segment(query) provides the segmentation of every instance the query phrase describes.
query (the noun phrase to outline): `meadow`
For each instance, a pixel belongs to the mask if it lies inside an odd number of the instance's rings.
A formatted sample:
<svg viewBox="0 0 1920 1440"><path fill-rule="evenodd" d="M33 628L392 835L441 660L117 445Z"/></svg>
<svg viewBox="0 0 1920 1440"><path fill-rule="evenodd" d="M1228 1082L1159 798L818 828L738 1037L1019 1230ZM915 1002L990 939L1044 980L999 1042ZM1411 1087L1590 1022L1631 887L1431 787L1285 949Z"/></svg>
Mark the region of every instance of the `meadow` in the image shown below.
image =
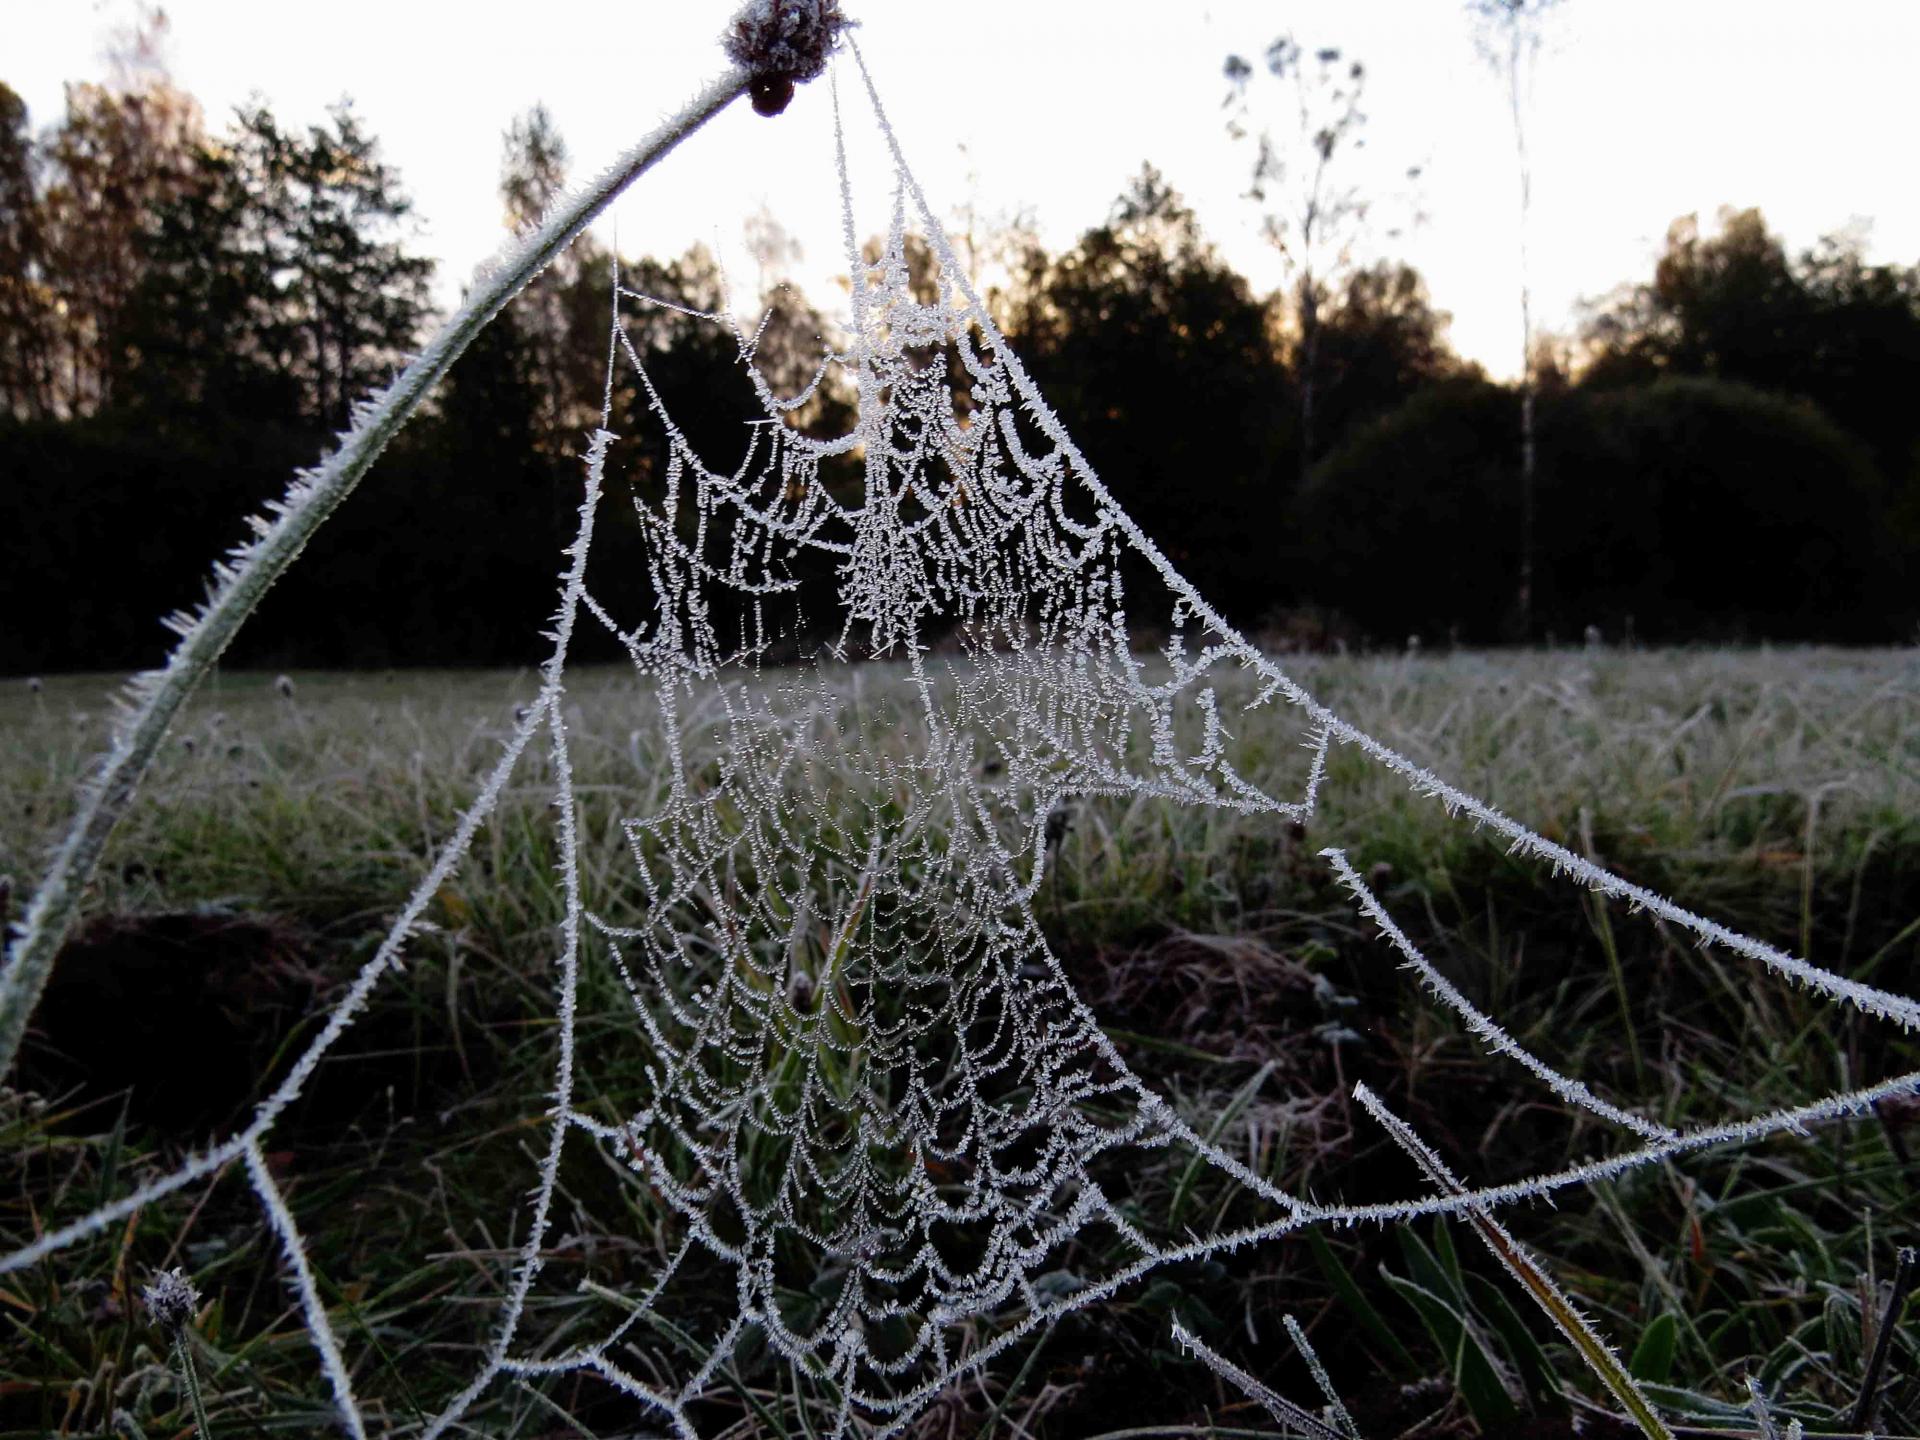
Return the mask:
<svg viewBox="0 0 1920 1440"><path fill-rule="evenodd" d="M1357 1201L1412 1192L1412 1169L1350 1098L1362 1080L1480 1182L1552 1169L1603 1148L1596 1126L1528 1086L1420 991L1317 854L1341 846L1423 952L1523 1045L1676 1128L1769 1109L1920 1067L1920 1044L1810 998L1517 858L1354 753L1334 748L1315 817L1304 826L1140 798L1079 802L1062 814L1036 908L1054 949L1128 1062L1201 1131L1285 1189ZM0 1249L10 1250L226 1128L282 1069L417 882L538 685L530 672L220 674L181 718L98 872L85 923L56 972L17 1090L0 1093ZM1836 972L1908 995L1920 990L1920 650L1590 650L1290 658L1292 673L1349 721L1551 839L1695 910ZM463 1380L496 1312L552 1072L554 934L562 920L549 759L530 750L464 870L436 895L427 932L279 1131L269 1161L308 1217L310 1250L368 1418L403 1432ZM1748 1377L1811 1435L1920 1433L1920 1352L1895 1254L1916 1241L1920 1104L1889 1100L1871 1116L1651 1168L1512 1213L1508 1221L1615 1344L1678 1430L1757 1434ZM1304 1323L1366 1436L1626 1433L1580 1361L1457 1223L1324 1231L1157 1273L966 1380L915 1423L914 1436L1228 1436L1278 1433L1264 1412L1171 1342L1171 1320L1303 1404L1317 1396L1281 1318ZM187 1189L0 1285L0 1435L185 1434L185 1398L134 1297L150 1270L183 1265L207 1298L195 1341L216 1434L319 1433L332 1425L327 1395L258 1207L232 1178ZM0 692L0 862L14 919L106 734L111 678L74 675ZM633 882L619 819L654 808L666 784L665 739L625 667L569 671L566 694L590 891L615 898ZM562 1177L570 1208L552 1259L642 1282L666 1250L666 1215L583 1163ZM764 1354L724 1367L702 1434L812 1436L831 1408ZM502 1388L469 1421L489 1436L632 1429L631 1412L581 1378ZM1156 1234L1218 1226L1248 1199L1199 1167L1149 1154L1128 1184L1135 1219ZM897 672L872 665L831 677L853 747L910 751L920 738ZM1293 791L1306 762L1283 710L1271 736L1242 733L1257 784ZM618 984L588 977L580 1034L616 1057L635 1026ZM640 1059L597 1067L592 1084L630 1096L647 1083ZM707 763L721 731L697 709L688 722L689 765Z"/></svg>

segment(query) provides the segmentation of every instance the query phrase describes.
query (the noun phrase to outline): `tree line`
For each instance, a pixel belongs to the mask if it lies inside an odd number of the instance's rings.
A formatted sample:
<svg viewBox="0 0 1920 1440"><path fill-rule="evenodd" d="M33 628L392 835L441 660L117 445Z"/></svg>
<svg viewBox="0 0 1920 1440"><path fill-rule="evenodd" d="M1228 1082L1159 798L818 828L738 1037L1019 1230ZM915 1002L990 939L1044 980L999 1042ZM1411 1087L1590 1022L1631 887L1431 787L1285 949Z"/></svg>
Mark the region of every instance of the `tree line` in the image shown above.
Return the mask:
<svg viewBox="0 0 1920 1440"><path fill-rule="evenodd" d="M1398 641L1410 632L1474 643L1629 631L1647 639L1909 639L1920 512L1920 267L1870 265L1845 235L1790 255L1756 210L1676 222L1652 276L1592 303L1576 333L1536 343L1522 384L1498 384L1458 356L1420 275L1402 262L1354 260L1364 205L1333 165L1360 123L1361 66L1289 43L1268 51L1267 70L1299 91L1309 182L1271 216L1270 236L1299 261L1287 286L1263 296L1208 243L1192 211L1151 165L1130 180L1105 220L1058 254L1015 225L965 247L989 258L988 300L1002 326L1116 496L1235 620L1283 643ZM431 262L414 253L404 186L350 106L296 128L255 102L218 127L152 66L112 84L69 85L64 115L37 131L17 94L0 84L0 560L24 620L0 631L0 672L127 667L156 661L165 636L151 617L194 599L214 551L345 423L352 403L385 380L431 325ZM486 331L453 371L427 420L404 433L241 638L238 664L511 664L532 657L579 491L579 450L601 407L613 256L585 237ZM756 403L728 331L670 308L645 307L630 330L679 423L719 469L738 459ZM803 385L817 362L822 314L778 272L792 245L765 215L755 221L771 315L755 356L780 384ZM507 226L530 225L566 180L567 147L538 108L504 137L500 195ZM699 247L673 259L621 259L632 288L705 312L727 303L718 264ZM643 392L623 378L613 396L621 486L659 486L668 458ZM1264 131L1252 167L1264 201L1303 172ZM823 434L845 425L853 399L827 389L800 418ZM1232 129L1250 140L1248 63L1228 62ZM638 539L612 527L614 558Z"/></svg>

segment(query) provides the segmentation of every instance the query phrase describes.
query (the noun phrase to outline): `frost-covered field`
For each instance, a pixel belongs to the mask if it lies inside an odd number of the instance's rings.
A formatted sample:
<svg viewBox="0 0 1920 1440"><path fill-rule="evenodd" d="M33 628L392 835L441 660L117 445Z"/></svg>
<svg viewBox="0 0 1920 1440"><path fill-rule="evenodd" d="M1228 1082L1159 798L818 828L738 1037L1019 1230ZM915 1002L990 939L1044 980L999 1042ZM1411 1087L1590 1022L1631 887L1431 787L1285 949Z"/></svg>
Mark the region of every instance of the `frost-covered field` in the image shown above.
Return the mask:
<svg viewBox="0 0 1920 1440"><path fill-rule="evenodd" d="M1666 1125L1770 1107L1916 1067L1915 1049L1544 875L1336 746L1309 826L1134 797L1077 803L1062 815L1035 910L1075 981L1129 1061L1194 1124L1274 1182L1326 1198L1405 1192L1411 1174L1347 1098L1360 1078L1488 1181L1544 1169L1592 1152L1598 1133L1521 1086L1410 984L1316 855L1339 845L1445 974L1554 1065L1659 1104ZM60 1058L90 1043L70 1018L35 1050L48 1108L10 1096L4 1114L7 1251L240 1114L412 888L537 687L532 675L446 673L221 678L177 727L97 877L87 976L123 975L111 1047L165 1106L93 1093ZM1352 723L1562 845L1774 945L1901 994L1920 988L1920 651L1596 652L1292 660L1294 675ZM530 753L468 867L436 896L429 933L289 1125L279 1180L329 1225L307 1236L334 1310L364 1409L401 1427L466 1372L493 1312L548 1077L553 939L561 914L547 762ZM1032 1359L1020 1348L922 1418L922 1434L1261 1434L1262 1418L1169 1343L1169 1317L1297 1399L1314 1393L1280 1326L1283 1312L1308 1321L1368 1436L1395 1434L1437 1411L1432 1434L1577 1412L1593 1382L1460 1229L1421 1224L1281 1243L1162 1272L1074 1319ZM1511 1222L1644 1373L1710 1424L1755 1373L1815 1429L1846 1430L1898 1244L1913 1242L1907 1108L1578 1192ZM202 1326L214 1425L319 1426L328 1404L256 1210L233 1182L173 1195L112 1232L8 1281L12 1336L0 1341L0 1433L93 1433L121 1410L154 1434L181 1429L181 1402L128 1296L150 1268L187 1263L215 1307ZM66 676L0 691L0 859L16 911L106 730L108 679ZM628 669L569 671L568 704L588 889L614 908L634 884L620 818L656 809L667 785L664 736ZM898 673L876 666L833 674L822 701L850 754L912 753L925 737ZM702 1433L803 1435L831 1403L779 1365L744 1356ZM584 1166L554 1254L613 1255L637 1287L666 1244L664 1217L633 1198L612 1227ZM1218 1228L1245 1199L1211 1172L1170 1164L1132 1177L1136 1222L1160 1235ZM576 1377L544 1394L507 1387L473 1418L491 1434L560 1434L550 1405L616 1426L610 1398ZM1227 720L1256 784L1296 791L1306 758L1284 709ZM582 1034L616 1047L633 1018L606 977L583 985ZM689 771L719 764L718 706L698 698L684 718ZM164 1028L189 963L195 1004L221 1023L185 1037ZM1882 1434L1920 1427L1920 1408L1896 1384L1882 1407ZM619 1099L645 1090L638 1062L594 1073ZM1914 1342L1899 1337L1887 1374L1911 1374Z"/></svg>
<svg viewBox="0 0 1920 1440"><path fill-rule="evenodd" d="M1644 850L1681 869L1738 866L1817 875L1842 864L1846 841L1885 850L1920 811L1920 651L1582 651L1355 658L1292 657L1287 667L1325 703L1398 750L1549 837L1579 848L1583 820L1615 843L1595 852L1615 863ZM492 760L537 680L505 672L300 673L284 696L269 675L226 675L210 683L177 726L100 875L97 910L226 900L326 920L341 906L392 904ZM70 809L72 789L106 739L112 677L70 676L0 690L0 792L9 824L0 833L0 870L26 886ZM1061 878L1083 907L1152 903L1133 883L1102 886L1101 867L1205 863L1209 872L1285 827L1138 798L1110 812L1100 805L1061 853ZM582 782L608 816L652 808L667 784L659 717L625 668L571 672L568 684ZM1438 862L1436 847L1473 844L1438 809L1374 766L1343 768L1337 747L1310 842L1409 867ZM900 670L876 664L840 672L833 685L862 737L849 754L878 746L908 754L923 737ZM1271 706L1233 724L1256 781L1284 793L1305 772L1293 713ZM536 841L497 835L489 843L503 881L493 903L523 904L545 886L537 851L521 857L507 847ZM547 807L552 779L530 754L512 785L525 819ZM1799 934L1775 932L1763 938L1797 946Z"/></svg>

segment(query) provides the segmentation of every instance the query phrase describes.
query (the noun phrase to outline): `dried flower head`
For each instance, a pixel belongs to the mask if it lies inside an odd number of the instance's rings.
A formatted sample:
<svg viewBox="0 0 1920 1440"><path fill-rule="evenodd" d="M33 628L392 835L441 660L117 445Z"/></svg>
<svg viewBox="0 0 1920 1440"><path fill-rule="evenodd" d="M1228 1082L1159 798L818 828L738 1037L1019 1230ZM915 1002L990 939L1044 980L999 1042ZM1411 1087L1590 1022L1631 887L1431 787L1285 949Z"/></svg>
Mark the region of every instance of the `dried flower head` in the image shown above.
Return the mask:
<svg viewBox="0 0 1920 1440"><path fill-rule="evenodd" d="M183 1271L177 1267L155 1273L143 1290L142 1297L154 1324L170 1334L177 1334L185 1328L198 1305L200 1296Z"/></svg>
<svg viewBox="0 0 1920 1440"><path fill-rule="evenodd" d="M821 74L840 31L849 23L835 0L750 0L736 15L722 41L728 57L751 75L750 94L756 112L768 116L780 113L791 99L795 83L809 81Z"/></svg>

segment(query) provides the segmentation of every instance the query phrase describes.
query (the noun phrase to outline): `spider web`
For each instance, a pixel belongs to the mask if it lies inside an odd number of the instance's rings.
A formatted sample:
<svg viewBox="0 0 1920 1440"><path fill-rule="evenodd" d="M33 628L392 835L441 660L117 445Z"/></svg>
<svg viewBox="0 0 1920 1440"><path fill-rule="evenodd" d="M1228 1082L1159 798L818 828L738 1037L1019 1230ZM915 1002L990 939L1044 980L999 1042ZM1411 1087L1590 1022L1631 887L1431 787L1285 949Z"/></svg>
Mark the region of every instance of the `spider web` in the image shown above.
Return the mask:
<svg viewBox="0 0 1920 1440"><path fill-rule="evenodd" d="M1131 1071L1069 982L1034 915L1060 805L1087 796L1139 798L1303 821L1311 817L1331 746L1347 746L1538 861L1843 1004L1911 1028L1920 1005L1829 973L1699 917L1548 842L1338 718L1224 622L1111 498L992 323L908 168L860 62L895 184L891 228L876 260L861 255L836 97L836 142L852 303L851 338L796 395L779 395L753 362L757 337L734 332L763 410L736 470L710 469L672 419L627 323L662 300L616 286L609 366L630 369L666 442L663 473L630 490L645 563L587 573L615 454L610 405L586 455L586 486L541 686L477 799L321 1033L243 1132L0 1262L17 1270L238 1159L268 1214L348 1434L366 1423L292 1213L264 1161L263 1140L388 972L537 736L552 753L566 916L556 968L558 1052L539 1176L495 1331L471 1381L422 1430L429 1437L458 1428L491 1385L596 1374L677 1435L698 1434L698 1404L749 1349L769 1350L831 1399L834 1432L895 1434L955 1379L1042 1328L1171 1262L1200 1259L1313 1225L1480 1211L1713 1145L1799 1128L1917 1085L1912 1074L1773 1114L1682 1133L1607 1099L1522 1049L1424 958L1338 850L1322 854L1386 941L1476 1036L1574 1106L1627 1133L1634 1148L1565 1171L1374 1205L1323 1204L1282 1191L1197 1131ZM564 699L569 648L583 623L617 636L668 743L666 800L621 822L631 880L616 897L589 896ZM640 1287L600 1287L598 1309L542 1319L568 1147L594 1149L678 1237ZM1263 1211L1260 1220L1171 1240L1146 1234L1125 1203L1128 1158L1171 1148L1210 1168ZM1302 748L1298 790L1282 796L1255 785L1241 731L1266 710L1293 716ZM890 746L857 728L848 676L889 666L913 711ZM575 1021L584 974L615 978L632 1023L587 1039ZM836 373L859 400L846 433L817 439L790 422ZM638 1055L648 1082L639 1094L596 1081ZM1167 637L1158 654L1136 654L1132 636L1147 625ZM699 1328L717 1288L737 1301L726 1318ZM938 269L916 275L911 237L923 239Z"/></svg>

